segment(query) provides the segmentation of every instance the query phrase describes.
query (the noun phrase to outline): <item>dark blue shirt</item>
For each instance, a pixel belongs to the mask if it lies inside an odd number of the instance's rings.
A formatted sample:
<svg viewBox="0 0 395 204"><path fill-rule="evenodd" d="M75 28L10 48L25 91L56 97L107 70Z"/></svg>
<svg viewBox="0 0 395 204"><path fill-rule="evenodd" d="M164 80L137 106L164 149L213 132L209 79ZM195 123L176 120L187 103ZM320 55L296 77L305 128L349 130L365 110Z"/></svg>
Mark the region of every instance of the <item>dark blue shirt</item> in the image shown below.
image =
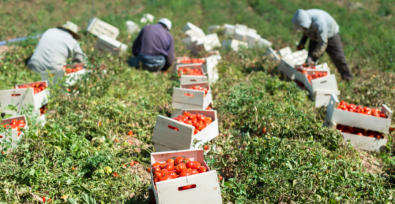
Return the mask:
<svg viewBox="0 0 395 204"><path fill-rule="evenodd" d="M136 56L140 53L146 55L156 56L161 55L165 56L166 60L166 64L165 67L171 66L173 62L174 58L174 43L173 38L169 31L162 26L164 25L157 23L159 24L148 25L143 28L134 42L132 48L133 55Z"/></svg>

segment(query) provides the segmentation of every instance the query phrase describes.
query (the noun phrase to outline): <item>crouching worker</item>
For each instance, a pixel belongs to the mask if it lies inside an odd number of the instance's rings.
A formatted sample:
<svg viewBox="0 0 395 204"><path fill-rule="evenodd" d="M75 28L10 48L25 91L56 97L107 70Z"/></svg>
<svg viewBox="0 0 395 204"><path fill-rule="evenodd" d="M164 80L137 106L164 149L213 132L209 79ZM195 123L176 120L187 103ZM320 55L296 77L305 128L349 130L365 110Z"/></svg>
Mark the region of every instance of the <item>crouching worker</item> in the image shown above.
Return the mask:
<svg viewBox="0 0 395 204"><path fill-rule="evenodd" d="M43 35L40 40L27 64L28 68L35 72L42 72L47 70L51 71L55 71L62 70L63 66L66 65L66 61L68 58L72 58L73 63L83 63L86 57L84 53L81 49L79 44L77 41L81 37L77 34L78 30L78 26L68 21L67 23L60 27L48 29Z"/></svg>
<svg viewBox="0 0 395 204"><path fill-rule="evenodd" d="M172 25L171 21L165 18L161 18L157 24L149 25L145 26L140 32L138 36L135 40L132 47L132 52L135 57L131 58L128 62L130 66L138 68L141 66L142 68L152 72L164 71L168 69L172 64L174 59L174 45L173 38L169 31Z"/></svg>
<svg viewBox="0 0 395 204"><path fill-rule="evenodd" d="M343 49L341 39L339 35L339 27L335 20L326 12L322 10L316 9L304 10L300 9L295 12L292 21L296 30L303 30L303 36L297 48L299 50L304 49L304 45L309 37L310 39L308 50L308 57L305 63L309 66L317 61L323 54L325 52L329 55L341 75L342 79L349 81L353 80L353 75L352 75L346 60Z"/></svg>

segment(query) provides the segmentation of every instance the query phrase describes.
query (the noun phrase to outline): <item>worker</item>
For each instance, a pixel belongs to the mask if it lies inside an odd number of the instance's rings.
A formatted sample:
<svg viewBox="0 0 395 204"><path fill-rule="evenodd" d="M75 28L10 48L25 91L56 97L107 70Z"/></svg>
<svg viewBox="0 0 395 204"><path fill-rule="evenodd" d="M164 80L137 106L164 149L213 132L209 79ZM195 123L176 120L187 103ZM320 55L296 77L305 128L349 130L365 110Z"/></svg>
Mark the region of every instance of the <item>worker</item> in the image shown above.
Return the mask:
<svg viewBox="0 0 395 204"><path fill-rule="evenodd" d="M341 75L342 79L349 81L353 80L353 75L352 75L346 60L344 53L341 39L339 35L339 27L335 20L326 12L322 10L317 9L313 9L307 10L300 9L295 12L292 20L295 30L303 30L303 36L297 48L298 50L302 50L308 38L310 39L308 50L308 57L306 61L306 65L309 66L317 61L319 57L321 57L325 51L330 57Z"/></svg>
<svg viewBox="0 0 395 204"><path fill-rule="evenodd" d="M55 28L48 29L42 36L33 54L27 63L28 68L35 72L43 72L47 70L51 71L55 71L62 70L63 66L66 65L66 60L71 57L73 63L84 63L86 56L77 41L81 37L77 34L78 32L78 26L73 23L68 21L62 26Z"/></svg>
<svg viewBox="0 0 395 204"><path fill-rule="evenodd" d="M145 26L140 32L138 36L135 40L132 47L132 52L135 57L131 58L128 62L130 66L138 68L142 67L142 68L152 72L164 71L168 69L172 64L174 59L174 43L173 38L169 31L172 25L171 21L165 18L161 18L157 24L149 25Z"/></svg>

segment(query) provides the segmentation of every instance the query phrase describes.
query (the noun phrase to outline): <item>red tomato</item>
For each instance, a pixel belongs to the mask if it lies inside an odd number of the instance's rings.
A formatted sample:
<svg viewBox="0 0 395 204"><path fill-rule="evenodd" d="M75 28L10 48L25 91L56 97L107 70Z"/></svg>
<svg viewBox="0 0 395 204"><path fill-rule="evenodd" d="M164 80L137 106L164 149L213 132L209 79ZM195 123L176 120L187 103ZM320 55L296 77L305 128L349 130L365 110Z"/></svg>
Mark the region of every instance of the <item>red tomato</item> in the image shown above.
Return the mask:
<svg viewBox="0 0 395 204"><path fill-rule="evenodd" d="M149 168L147 169L148 173L151 173L151 168Z"/></svg>
<svg viewBox="0 0 395 204"><path fill-rule="evenodd" d="M177 174L178 172L178 174L185 170L187 170L186 165L185 163L182 163L178 164L175 168Z"/></svg>
<svg viewBox="0 0 395 204"><path fill-rule="evenodd" d="M166 163L161 163L159 167L162 169L164 169L166 165Z"/></svg>
<svg viewBox="0 0 395 204"><path fill-rule="evenodd" d="M174 164L175 160L174 162L174 159L171 158L167 160L166 163L170 163Z"/></svg>
<svg viewBox="0 0 395 204"><path fill-rule="evenodd" d="M198 169L201 165L199 162L195 161L196 165L196 169Z"/></svg>
<svg viewBox="0 0 395 204"><path fill-rule="evenodd" d="M152 168L153 172L160 172L161 170L162 169L158 166L156 167L154 167Z"/></svg>
<svg viewBox="0 0 395 204"><path fill-rule="evenodd" d="M223 178L220 174L218 177L221 182L223 179Z"/></svg>
<svg viewBox="0 0 395 204"><path fill-rule="evenodd" d="M168 175L163 177L161 177L163 178L159 180L162 181L171 180L172 178L172 177Z"/></svg>
<svg viewBox="0 0 395 204"><path fill-rule="evenodd" d="M182 114L188 117L191 115L192 115L192 114L188 112L185 112Z"/></svg>
<svg viewBox="0 0 395 204"><path fill-rule="evenodd" d="M207 172L207 171L206 167L202 166L200 166L197 170L200 172L198 173L202 173Z"/></svg>
<svg viewBox="0 0 395 204"><path fill-rule="evenodd" d="M133 131L128 131L127 135L132 136L133 136Z"/></svg>
<svg viewBox="0 0 395 204"><path fill-rule="evenodd" d="M151 167L156 168L154 167L159 167L161 163L157 162L151 165L153 166Z"/></svg>
<svg viewBox="0 0 395 204"><path fill-rule="evenodd" d="M194 114L192 114L187 117L191 120L192 120L196 118L196 115Z"/></svg>
<svg viewBox="0 0 395 204"><path fill-rule="evenodd" d="M167 174L173 178L177 178L178 177L176 173L177 172L172 171Z"/></svg>
<svg viewBox="0 0 395 204"><path fill-rule="evenodd" d="M162 177L163 176L161 172L156 172L154 173L156 177L160 180Z"/></svg>
<svg viewBox="0 0 395 204"><path fill-rule="evenodd" d="M266 127L263 127L262 133L263 132L265 135L266 131Z"/></svg>
<svg viewBox="0 0 395 204"><path fill-rule="evenodd" d="M208 150L209 148L208 144L207 146L206 144L203 148L205 149L203 150Z"/></svg>
<svg viewBox="0 0 395 204"><path fill-rule="evenodd" d="M199 130L195 128L194 130L194 134L198 134L200 131Z"/></svg>
<svg viewBox="0 0 395 204"><path fill-rule="evenodd" d="M183 161L183 163L188 164L186 163L190 162L190 159L188 158L184 158Z"/></svg>
<svg viewBox="0 0 395 204"><path fill-rule="evenodd" d="M177 165L181 162L183 162L181 161L185 158L181 157L177 157L175 161L174 162L175 165Z"/></svg>
<svg viewBox="0 0 395 204"><path fill-rule="evenodd" d="M165 167L165 169L169 171L173 171L174 169L174 164L172 163L167 163Z"/></svg>
<svg viewBox="0 0 395 204"><path fill-rule="evenodd" d="M180 173L180 177L184 177L187 176L192 175L190 171L186 170L185 170Z"/></svg>
<svg viewBox="0 0 395 204"><path fill-rule="evenodd" d="M187 163L186 166L188 168L192 169L196 169L197 167L196 168L196 163L193 161L191 161Z"/></svg>
<svg viewBox="0 0 395 204"><path fill-rule="evenodd" d="M3 126L5 129L12 128L10 124L4 124Z"/></svg>
<svg viewBox="0 0 395 204"><path fill-rule="evenodd" d="M164 169L163 169L159 172L161 172L162 176L166 176L169 172L168 170Z"/></svg>
<svg viewBox="0 0 395 204"><path fill-rule="evenodd" d="M155 183L160 181L160 179L156 176L154 176L154 181Z"/></svg>
<svg viewBox="0 0 395 204"><path fill-rule="evenodd" d="M198 170L194 169L191 171L191 173L192 175L199 174Z"/></svg>
<svg viewBox="0 0 395 204"><path fill-rule="evenodd" d="M12 125L10 126L17 126L18 125L18 121L15 119L13 119L10 124Z"/></svg>
<svg viewBox="0 0 395 204"><path fill-rule="evenodd" d="M359 132L359 133L356 134L359 136L363 136L363 134Z"/></svg>
<svg viewBox="0 0 395 204"><path fill-rule="evenodd" d="M130 166L134 166L135 162L135 161L132 160L130 163Z"/></svg>

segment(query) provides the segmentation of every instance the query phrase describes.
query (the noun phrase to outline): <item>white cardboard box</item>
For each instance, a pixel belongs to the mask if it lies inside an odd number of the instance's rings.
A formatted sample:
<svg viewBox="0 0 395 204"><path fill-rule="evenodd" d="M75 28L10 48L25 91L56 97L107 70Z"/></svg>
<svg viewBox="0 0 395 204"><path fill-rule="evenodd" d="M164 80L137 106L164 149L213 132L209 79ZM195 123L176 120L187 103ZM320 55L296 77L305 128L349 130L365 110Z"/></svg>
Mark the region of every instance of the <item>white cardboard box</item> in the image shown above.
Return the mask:
<svg viewBox="0 0 395 204"><path fill-rule="evenodd" d="M391 121L393 115L393 111L383 104L381 110L384 113L389 117L387 118L383 118L362 114L346 111L338 109L339 101L333 93L332 95L327 108L327 112L325 120L325 123L329 125L339 124L354 127L375 131L386 133L388 134Z"/></svg>
<svg viewBox="0 0 395 204"><path fill-rule="evenodd" d="M194 135L194 131L195 127L191 125L186 124L164 116L158 115L155 126L152 138L152 142L166 147L171 149L178 150L195 149L202 148L203 144L215 138L219 135L218 121L217 114L215 110L188 110L186 111L190 112L194 114L199 113L204 115L213 119L212 123L198 133ZM171 128L178 128L178 131L177 131ZM185 110L182 110L182 115Z"/></svg>
<svg viewBox="0 0 395 204"><path fill-rule="evenodd" d="M263 38L261 38L257 40L256 45L256 46L261 47L271 47L272 45L273 44L269 41Z"/></svg>
<svg viewBox="0 0 395 204"><path fill-rule="evenodd" d="M234 35L234 37L233 37L235 40L244 41L245 43L246 39L247 31L246 31L242 29L237 29L236 27Z"/></svg>
<svg viewBox="0 0 395 204"><path fill-rule="evenodd" d="M100 35L97 40L96 47L99 51L112 53L110 54L117 56L127 53L128 46L110 37L105 35Z"/></svg>
<svg viewBox="0 0 395 204"><path fill-rule="evenodd" d="M193 83L181 85L181 87L179 88L173 88L172 108L177 109L189 109L204 110L213 102L212 100L212 96L210 86L208 82L204 83ZM204 91L195 90L187 89L193 86L197 86L208 87L209 90L207 94L205 95ZM187 96L187 94L191 94L194 96Z"/></svg>
<svg viewBox="0 0 395 204"><path fill-rule="evenodd" d="M283 57L288 56L286 55L291 55L292 53L292 51L290 47L286 47L279 50L279 52L280 56ZM298 52L295 52L295 55L298 55Z"/></svg>
<svg viewBox="0 0 395 204"><path fill-rule="evenodd" d="M262 38L261 37L261 36L255 33L247 33L246 36L246 42L247 42L249 47L253 47L257 45L257 41Z"/></svg>
<svg viewBox="0 0 395 204"><path fill-rule="evenodd" d="M157 204L184 204L186 199L191 204L200 204L204 203L217 204L222 204L222 200L220 188L216 171L210 169L204 160L203 149L197 150L172 151L156 153L151 153L151 165L157 162L166 162L167 159L180 156L189 158L192 161L197 161L207 168L207 172L165 181L158 182L155 184L153 180L153 174L151 170L151 181L155 198ZM179 191L178 188L183 186L194 185L195 183L196 187L183 191Z"/></svg>
<svg viewBox="0 0 395 204"><path fill-rule="evenodd" d="M197 40L196 43L196 47L191 51L195 54L199 54L197 53L201 51L205 51L207 52L213 50L213 49L221 46L218 36L216 33L211 34L204 36L206 37Z"/></svg>
<svg viewBox="0 0 395 204"><path fill-rule="evenodd" d="M355 134L353 134L341 132L345 141L350 141L350 142L355 148L370 151L374 151L379 152L385 148L388 138L384 137L386 138L381 139L373 138L365 136L359 136Z"/></svg>
<svg viewBox="0 0 395 204"><path fill-rule="evenodd" d="M235 26L233 25L228 24L224 24L224 31L223 35L226 36L234 36L235 28Z"/></svg>
<svg viewBox="0 0 395 204"><path fill-rule="evenodd" d="M13 148L17 146L17 142L22 138L24 133L23 132L21 128L20 132L21 130L21 134L18 136L16 127L15 129L10 129L10 133L2 132L0 134L0 144L3 143L11 142L12 149ZM21 116L15 116L5 119L4 118L1 122L1 125L8 124L14 119L18 120L24 120L25 122L25 127L22 129L26 130L29 128L28 123L25 116L23 115L19 115ZM2 145L0 145L0 150L2 150ZM7 137L7 134L11 134L9 135Z"/></svg>
<svg viewBox="0 0 395 204"><path fill-rule="evenodd" d="M336 90L337 91L323 91L319 90L315 92L313 96L312 94L313 100L315 103L315 107L327 107L328 105L332 94L339 95L340 95L340 91Z"/></svg>
<svg viewBox="0 0 395 204"><path fill-rule="evenodd" d="M90 18L86 31L96 36L106 35L114 39L116 39L119 34L119 29L99 19L95 17L91 19Z"/></svg>
<svg viewBox="0 0 395 204"><path fill-rule="evenodd" d="M265 54L265 56L269 58L270 59L272 59L276 61L280 61L281 59L281 58L277 53L277 52L270 47L269 48Z"/></svg>
<svg viewBox="0 0 395 204"><path fill-rule="evenodd" d="M236 24L235 26L235 30L238 29L242 30L246 32L248 31L248 27L246 25L240 24Z"/></svg>
<svg viewBox="0 0 395 204"><path fill-rule="evenodd" d="M232 50L237 52L238 51L240 46L244 47L248 47L248 44L246 42L240 41L233 39L231 40L223 40L222 45L223 47L232 49Z"/></svg>
<svg viewBox="0 0 395 204"><path fill-rule="evenodd" d="M178 69L186 67L185 68L197 69L202 71L203 76L191 75L182 75L180 76L180 80L181 84L196 83L207 82L209 77L205 76L205 73L202 67L202 64L177 64L175 68L176 73L178 73Z"/></svg>
<svg viewBox="0 0 395 204"><path fill-rule="evenodd" d="M295 80L302 82L311 95L314 95L315 92L319 90L322 91L327 91L332 92L330 91L336 92L338 89L335 75L330 75L330 70L310 69L308 69L306 74L300 73L302 72L295 71ZM306 76L311 75L319 72L322 73L327 73L327 76L322 77L314 79L311 79L311 84Z"/></svg>
<svg viewBox="0 0 395 204"><path fill-rule="evenodd" d="M144 14L143 15L143 16L140 21L142 23L153 23L155 18L154 16L148 13Z"/></svg>
<svg viewBox="0 0 395 204"><path fill-rule="evenodd" d="M295 65L303 64L307 58L308 53L306 50L302 50L291 54L287 54L286 56L282 56L280 63L278 66L278 70L283 73L289 78L292 80L296 79L295 78Z"/></svg>
<svg viewBox="0 0 395 204"><path fill-rule="evenodd" d="M36 110L40 108L44 105L48 103L48 90L46 89L34 95L34 91L32 87L27 89L21 89L1 90L0 93L0 97L1 109L4 109L6 106L11 105L15 105L19 109L22 107L28 106L29 104L33 105L33 109Z"/></svg>
<svg viewBox="0 0 395 204"><path fill-rule="evenodd" d="M137 24L132 21L128 20L127 22L126 20L127 33L134 34L132 33L136 33L140 31L140 29Z"/></svg>
<svg viewBox="0 0 395 204"><path fill-rule="evenodd" d="M186 22L188 23L184 26L183 31L186 32L190 30L191 30L195 31L193 32L199 35L200 36L205 36L205 34L203 30L197 26L189 22Z"/></svg>

